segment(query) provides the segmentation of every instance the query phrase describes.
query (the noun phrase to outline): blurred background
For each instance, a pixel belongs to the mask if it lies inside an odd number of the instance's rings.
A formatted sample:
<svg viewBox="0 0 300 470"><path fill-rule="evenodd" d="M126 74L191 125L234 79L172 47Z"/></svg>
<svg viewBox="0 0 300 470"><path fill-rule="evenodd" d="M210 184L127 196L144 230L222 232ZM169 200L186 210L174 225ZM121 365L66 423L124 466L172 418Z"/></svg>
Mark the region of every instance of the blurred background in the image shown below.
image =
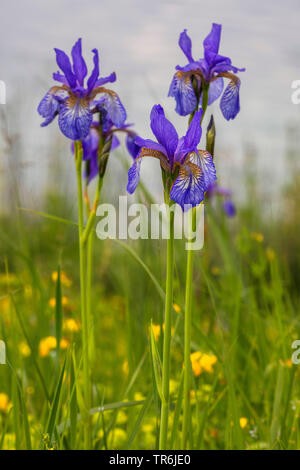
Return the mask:
<svg viewBox="0 0 300 470"><path fill-rule="evenodd" d="M68 177L63 191L68 192L68 182L73 174L73 163L67 142L54 124L45 129L39 127L41 120L36 111L40 99L53 83L52 75L57 69L53 48L58 47L69 53L78 36L83 38L83 52L88 65L92 66L91 48L98 47L100 54L100 71L103 76L115 71L118 79L113 88L119 93L128 113L128 122L133 122L138 133L145 137L150 136L149 113L154 103L161 103L181 134L185 131L187 121L174 113L175 104L173 99L166 96L176 64L185 65L186 59L178 45L178 36L185 27L192 39L194 57L199 59L203 52L202 41L210 30L212 21L223 25L220 53L230 57L234 65L247 68L241 75L241 111L234 122L226 122L221 115L218 102L209 109L214 113L217 129L216 162L224 184L237 191L237 198L245 198L245 169L252 172L259 190L258 198L269 214L278 207L280 192L294 168L299 138L300 107L291 103L291 83L299 77L299 60L298 34L300 6L297 0L250 2L212 0L208 2L195 0L156 1L136 0L113 2L107 0L67 1L4 0L2 4L3 23L0 30L1 50L1 80L5 81L7 88L7 104L0 109L6 120L2 124L3 131L18 138L14 143L16 155L8 161L7 155L1 158L1 194L11 195L9 174L17 165L18 185L22 199L38 208L46 183L50 185L49 167L53 167L59 159L68 171ZM147 186L156 195L160 187L154 174L157 162L147 161L143 167L143 175L147 174ZM113 157L110 162L112 178L118 164ZM1 210L8 208L6 199L1 198ZM125 194L125 182L117 187ZM2 134L2 147L6 145ZM53 153L54 142L58 145Z"/></svg>

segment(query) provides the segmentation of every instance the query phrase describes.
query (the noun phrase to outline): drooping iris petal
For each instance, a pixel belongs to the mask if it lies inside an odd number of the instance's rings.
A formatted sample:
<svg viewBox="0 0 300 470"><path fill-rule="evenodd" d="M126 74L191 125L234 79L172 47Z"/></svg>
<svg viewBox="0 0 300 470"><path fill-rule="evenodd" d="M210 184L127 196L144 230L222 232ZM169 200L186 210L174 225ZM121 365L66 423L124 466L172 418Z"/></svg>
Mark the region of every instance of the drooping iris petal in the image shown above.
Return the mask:
<svg viewBox="0 0 300 470"><path fill-rule="evenodd" d="M93 90L98 79L99 73L99 58L98 51L97 49L93 49L92 51L94 55L93 62L94 60L94 68L87 82L88 92L89 93Z"/></svg>
<svg viewBox="0 0 300 470"><path fill-rule="evenodd" d="M42 127L46 126L51 123L58 113L60 108L61 104L58 98L60 96L62 99L67 93L63 90L61 90L56 87L52 87L46 94L40 102L37 110L40 115L46 119L41 125Z"/></svg>
<svg viewBox="0 0 300 470"><path fill-rule="evenodd" d="M224 86L224 82L222 77L218 77L218 78L210 83L208 94L208 105L210 105L216 100L219 98L223 90Z"/></svg>
<svg viewBox="0 0 300 470"><path fill-rule="evenodd" d="M196 152L192 153L190 157L190 161L195 164L199 165L202 170L204 177L205 187L205 191L209 188L212 183L217 180L215 165L214 166L213 158L209 152L203 150L199 150L196 154Z"/></svg>
<svg viewBox="0 0 300 470"><path fill-rule="evenodd" d="M160 105L154 105L152 109L150 117L151 123L150 123L152 131L155 136L160 144L166 149L167 154L169 158L170 164L172 166L173 159L175 151L177 147L178 141L178 135L172 123L165 117L163 109Z"/></svg>
<svg viewBox="0 0 300 470"><path fill-rule="evenodd" d="M193 62L194 60L192 56L192 43L190 38L186 32L188 30L184 29L184 31L180 34L179 41L179 45L182 50L186 56L189 61L189 62Z"/></svg>
<svg viewBox="0 0 300 470"><path fill-rule="evenodd" d="M165 171L170 172L170 166L168 161L168 157L163 153L161 151L150 148L145 147L141 147L139 151L138 155L128 172L128 178L127 191L131 194L134 192L139 182L140 176L140 172L141 162L144 157L153 157L159 159L161 166Z"/></svg>
<svg viewBox="0 0 300 470"><path fill-rule="evenodd" d="M214 23L213 22L211 31L209 34L205 39L203 43L204 49L204 55L206 60L208 59L207 54L210 52L217 54L219 49L221 34L222 25Z"/></svg>
<svg viewBox="0 0 300 470"><path fill-rule="evenodd" d="M178 71L174 76L170 86L168 96L175 98L176 104L175 110L179 115L184 116L192 113L196 107L197 101L195 94L190 76Z"/></svg>
<svg viewBox="0 0 300 470"><path fill-rule="evenodd" d="M138 185L140 177L140 168L142 159L137 158L134 162L132 166L130 168L128 172L128 176L127 193L132 194L135 190Z"/></svg>
<svg viewBox="0 0 300 470"><path fill-rule="evenodd" d="M168 156L166 150L162 145L150 139L142 139L141 137L137 136L135 139L135 144L140 148L144 147L155 151L163 153L167 158Z"/></svg>
<svg viewBox="0 0 300 470"><path fill-rule="evenodd" d="M91 155L93 152L98 150L99 138L99 134L96 128L91 128L88 135L85 139L82 140L83 158L83 160L87 160L91 158Z"/></svg>
<svg viewBox="0 0 300 470"><path fill-rule="evenodd" d="M59 49L55 48L56 58L57 64L64 74L68 82L68 83L71 88L75 88L76 86L76 77L73 72L69 58L65 53L65 52Z"/></svg>
<svg viewBox="0 0 300 470"><path fill-rule="evenodd" d="M220 108L225 119L229 120L234 119L240 110L239 92L240 86L240 80L235 76L235 80L231 80L225 90L222 96L220 103Z"/></svg>
<svg viewBox="0 0 300 470"><path fill-rule="evenodd" d="M236 214L236 209L235 205L231 199L226 199L223 203L223 209L225 213L228 217L234 217Z"/></svg>
<svg viewBox="0 0 300 470"><path fill-rule="evenodd" d="M73 140L81 140L87 137L89 132L92 121L92 114L89 107L89 103L87 98L77 98L76 96L72 96L66 100L61 107L59 114L59 126L63 134L67 137Z"/></svg>
<svg viewBox="0 0 300 470"><path fill-rule="evenodd" d="M132 132L133 133L128 133L126 139L126 144L128 151L134 160L137 158L140 148L140 147L136 142L137 135L136 134Z"/></svg>
<svg viewBox="0 0 300 470"><path fill-rule="evenodd" d="M125 109L120 99L116 93L112 91L108 93L103 93L98 103L105 109L108 114L111 121L118 127L122 127L125 122L127 117Z"/></svg>
<svg viewBox="0 0 300 470"><path fill-rule="evenodd" d="M85 62L82 56L82 53L81 38L79 38L73 47L71 52L73 61L73 70L76 77L80 85L83 86L84 80L87 74L87 67Z"/></svg>
<svg viewBox="0 0 300 470"><path fill-rule="evenodd" d="M116 81L116 76L115 72L114 72L109 75L109 76L98 79L95 84L95 87L99 87L105 85L107 83L112 83Z"/></svg>
<svg viewBox="0 0 300 470"><path fill-rule="evenodd" d="M194 207L198 205L203 201L204 197L205 185L204 176L200 167L192 162L188 158L185 162L180 168L178 177L173 184L170 194L170 198L181 206L182 210L184 211L190 208L191 206Z"/></svg>

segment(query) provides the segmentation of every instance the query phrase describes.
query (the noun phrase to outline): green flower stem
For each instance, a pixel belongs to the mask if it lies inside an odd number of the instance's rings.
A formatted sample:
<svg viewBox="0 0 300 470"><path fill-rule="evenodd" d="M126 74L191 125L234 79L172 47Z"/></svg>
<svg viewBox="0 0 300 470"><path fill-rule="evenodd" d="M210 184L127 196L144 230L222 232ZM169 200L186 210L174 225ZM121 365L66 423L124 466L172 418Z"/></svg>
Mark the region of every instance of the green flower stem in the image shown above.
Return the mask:
<svg viewBox="0 0 300 470"><path fill-rule="evenodd" d="M84 229L83 206L82 179L82 145L80 141L75 141L75 158L77 179L78 197L78 216L79 238L80 271L80 283L81 305L82 338L83 360L83 382L84 400L86 411L86 416L83 417L84 427L84 449L91 449L91 424L89 411L91 407L91 389L89 369L88 338L88 322L86 308L86 252L84 244L81 243L81 239L83 234Z"/></svg>
<svg viewBox="0 0 300 470"><path fill-rule="evenodd" d="M191 365L190 359L191 349L191 336L192 314L193 279L194 253L194 249L189 249L187 255L186 281L185 300L184 340L184 381L183 404L183 416L182 439L182 449L186 449L187 445L190 420L190 387ZM202 106L203 112L201 122L202 123L208 103L208 93L209 85L205 83L202 87ZM196 212L197 208L196 207L190 210L189 219L189 226L190 230L194 228L196 220ZM191 115L190 122L192 117Z"/></svg>
<svg viewBox="0 0 300 470"><path fill-rule="evenodd" d="M91 331L93 330L93 326L91 306L92 290L93 264L93 258L94 236L95 220L97 207L100 197L101 190L103 183L103 177L98 177L98 183L94 203L89 215L88 223L87 223L85 231L82 238L82 243L86 243L87 238L87 278L86 282L87 302L87 314L88 330ZM92 336L89 343L89 355L91 361L94 355L94 337Z"/></svg>
<svg viewBox="0 0 300 470"><path fill-rule="evenodd" d="M159 450L167 450L168 424L169 400L170 363L171 326L171 316L173 301L173 285L174 263L174 213L170 208L170 218L169 222L170 226L170 235L167 241L167 264L166 287L165 309L164 326L163 356L162 375L162 386L163 400L161 408L160 437L159 438Z"/></svg>

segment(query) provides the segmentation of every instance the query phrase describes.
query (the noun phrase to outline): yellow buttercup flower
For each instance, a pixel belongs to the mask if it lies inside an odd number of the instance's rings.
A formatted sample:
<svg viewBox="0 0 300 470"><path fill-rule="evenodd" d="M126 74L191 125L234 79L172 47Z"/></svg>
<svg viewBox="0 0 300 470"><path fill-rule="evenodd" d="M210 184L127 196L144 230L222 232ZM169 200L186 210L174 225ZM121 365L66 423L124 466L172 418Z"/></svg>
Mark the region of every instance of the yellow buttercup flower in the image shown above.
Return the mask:
<svg viewBox="0 0 300 470"><path fill-rule="evenodd" d="M161 333L161 327L160 325L152 324L152 328L155 340L158 341L159 337ZM174 332L174 328L172 328L171 330L171 334L172 336ZM165 328L165 327L164 323L163 326L163 332Z"/></svg>
<svg viewBox="0 0 300 470"><path fill-rule="evenodd" d="M125 374L123 375L128 375L129 373L129 366L128 361L124 361L123 365L122 366L122 372Z"/></svg>
<svg viewBox="0 0 300 470"><path fill-rule="evenodd" d="M72 285L72 281L63 270L62 272L61 270L60 275L61 284L67 287L69 287ZM57 271L53 271L51 276L54 283L55 282L56 282L58 277L58 273Z"/></svg>
<svg viewBox="0 0 300 470"><path fill-rule="evenodd" d="M57 343L56 338L52 336L48 336L48 337L42 339L39 344L39 353L41 357L45 357L48 356L51 351L52 350L56 348ZM62 338L60 342L60 347L61 349L65 349L68 347L69 343L68 339Z"/></svg>
<svg viewBox="0 0 300 470"><path fill-rule="evenodd" d="M181 309L179 305L175 303L173 303L173 307L176 313L180 313L181 311Z"/></svg>
<svg viewBox="0 0 300 470"><path fill-rule="evenodd" d="M54 298L50 298L49 303L49 304L51 308L55 308L56 306L56 298L52 297ZM67 305L68 305L69 301L67 297L65 296L63 296L61 300L63 308L64 307Z"/></svg>
<svg viewBox="0 0 300 470"><path fill-rule="evenodd" d="M260 233L254 232L252 232L251 234L252 240L253 238L256 242L261 243L264 241L264 235Z"/></svg>
<svg viewBox="0 0 300 470"><path fill-rule="evenodd" d="M8 395L4 393L0 393L0 412L4 413L8 413L8 412L12 406L9 400Z"/></svg>
<svg viewBox="0 0 300 470"><path fill-rule="evenodd" d="M19 345L19 350L22 356L26 357L30 356L31 352L31 351L27 343L23 341Z"/></svg>
<svg viewBox="0 0 300 470"><path fill-rule="evenodd" d="M274 260L276 255L275 254L274 250L270 248L267 248L266 251L266 256L269 261L273 261Z"/></svg>
<svg viewBox="0 0 300 470"><path fill-rule="evenodd" d="M247 425L248 423L248 419L245 417L241 417L240 420L240 426L243 430Z"/></svg>
<svg viewBox="0 0 300 470"><path fill-rule="evenodd" d="M64 330L72 333L74 332L78 332L81 326L79 322L76 320L71 318L67 318L63 320L63 328Z"/></svg>
<svg viewBox="0 0 300 470"><path fill-rule="evenodd" d="M207 354L203 353L199 351L196 351L190 355L191 362L192 364L192 368L195 376L199 376L203 371L205 371L209 373L214 373L213 366L217 361L217 357L215 355Z"/></svg>

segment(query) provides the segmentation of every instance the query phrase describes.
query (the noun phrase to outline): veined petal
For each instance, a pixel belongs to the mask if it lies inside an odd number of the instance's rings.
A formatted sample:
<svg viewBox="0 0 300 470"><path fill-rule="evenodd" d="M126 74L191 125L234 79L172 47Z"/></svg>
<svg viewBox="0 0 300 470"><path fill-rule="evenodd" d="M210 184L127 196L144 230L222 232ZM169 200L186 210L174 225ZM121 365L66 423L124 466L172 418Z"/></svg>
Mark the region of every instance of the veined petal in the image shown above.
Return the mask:
<svg viewBox="0 0 300 470"><path fill-rule="evenodd" d="M97 49L93 49L92 51L94 55L94 60L93 58L94 64L94 68L87 82L88 92L89 93L93 90L95 86L98 79L99 73L99 58L98 51Z"/></svg>
<svg viewBox="0 0 300 470"><path fill-rule="evenodd" d="M107 111L109 117L113 123L117 127L122 127L126 120L127 116L126 111L118 95L114 91L109 90L109 92L103 93L99 102L103 108Z"/></svg>
<svg viewBox="0 0 300 470"><path fill-rule="evenodd" d="M186 31L188 30L184 29L184 31L180 34L179 41L179 45L183 52L186 56L189 61L189 62L193 62L194 60L192 56L192 44L191 40Z"/></svg>
<svg viewBox="0 0 300 470"><path fill-rule="evenodd" d="M109 76L101 78L96 81L95 87L99 87L104 85L109 82L112 83L116 81L116 76L115 72L114 72L109 75Z"/></svg>
<svg viewBox="0 0 300 470"><path fill-rule="evenodd" d="M202 150L198 150L198 152L193 152L190 156L190 161L195 164L199 166L202 170L204 176L205 188L205 192L213 182L217 180L215 165L214 166L213 158L209 152Z"/></svg>
<svg viewBox="0 0 300 470"><path fill-rule="evenodd" d="M87 98L78 98L75 96L71 96L64 102L60 110L59 115L59 126L63 134L67 137L73 140L81 140L87 137L92 123L92 114L89 107L89 103Z"/></svg>
<svg viewBox="0 0 300 470"><path fill-rule="evenodd" d="M152 131L158 141L166 150L169 160L171 167L173 160L175 151L177 147L178 141L178 135L176 130L171 122L165 117L163 108L159 105L154 105L151 111L150 119L150 123Z"/></svg>
<svg viewBox="0 0 300 470"><path fill-rule="evenodd" d="M230 81L224 92L220 102L220 108L225 119L229 120L234 119L240 110L239 92L240 86L240 81L236 76L235 79Z"/></svg>
<svg viewBox="0 0 300 470"><path fill-rule="evenodd" d="M61 104L58 98L59 96L62 99L68 95L66 91L61 89L60 87L52 87L46 94L40 102L37 110L40 115L46 119L41 125L42 127L46 126L53 121L53 120L58 113L60 108Z"/></svg>
<svg viewBox="0 0 300 470"><path fill-rule="evenodd" d="M76 77L81 87L82 85L83 87L84 79L87 74L87 67L83 57L82 56L82 52L81 39L80 37L73 47L71 52L73 61L73 70Z"/></svg>
<svg viewBox="0 0 300 470"><path fill-rule="evenodd" d="M197 102L190 75L179 71L174 74L174 76L170 86L168 96L174 97L176 102L175 110L179 115L184 116L191 114L194 110L196 108Z"/></svg>
<svg viewBox="0 0 300 470"><path fill-rule="evenodd" d="M208 105L210 105L216 100L219 98L223 90L224 86L224 82L222 77L218 77L218 78L210 83L208 94Z"/></svg>
<svg viewBox="0 0 300 470"><path fill-rule="evenodd" d="M184 211L192 206L193 207L197 206L202 202L204 198L205 184L203 172L199 166L191 162L188 157L185 162L181 167L177 178L173 184L170 194L170 198L181 206L182 210Z"/></svg>
<svg viewBox="0 0 300 470"><path fill-rule="evenodd" d="M73 72L69 58L65 53L65 52L59 49L55 48L57 64L64 74L68 82L68 83L71 88L75 88L76 86L76 77Z"/></svg>

